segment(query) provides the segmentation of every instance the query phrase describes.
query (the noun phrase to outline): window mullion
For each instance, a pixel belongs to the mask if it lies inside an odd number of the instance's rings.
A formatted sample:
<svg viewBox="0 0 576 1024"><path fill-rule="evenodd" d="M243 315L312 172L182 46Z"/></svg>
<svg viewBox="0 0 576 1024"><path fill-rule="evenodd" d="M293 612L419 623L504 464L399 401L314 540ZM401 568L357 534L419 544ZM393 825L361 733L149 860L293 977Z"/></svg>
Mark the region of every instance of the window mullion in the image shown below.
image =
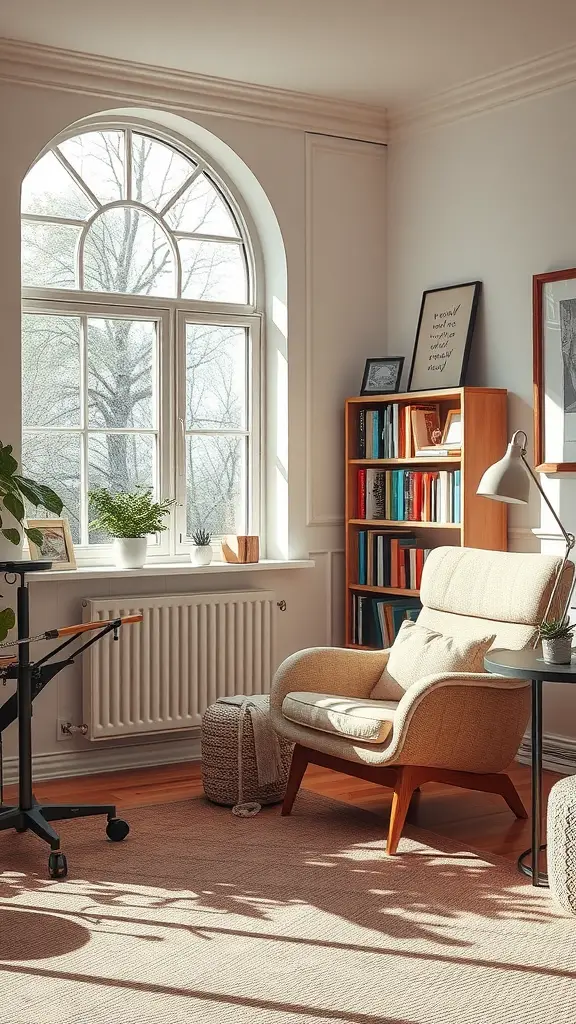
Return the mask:
<svg viewBox="0 0 576 1024"><path fill-rule="evenodd" d="M88 488L89 484L88 471L88 330L88 315L81 315L81 349L80 353L81 365L81 456L80 513L80 528L81 544L85 545L89 544L88 517Z"/></svg>
<svg viewBox="0 0 576 1024"><path fill-rule="evenodd" d="M132 133L131 129L125 129L124 135L125 141L125 159L124 163L125 169L125 193L128 201L132 200L132 177L133 161L132 138Z"/></svg>

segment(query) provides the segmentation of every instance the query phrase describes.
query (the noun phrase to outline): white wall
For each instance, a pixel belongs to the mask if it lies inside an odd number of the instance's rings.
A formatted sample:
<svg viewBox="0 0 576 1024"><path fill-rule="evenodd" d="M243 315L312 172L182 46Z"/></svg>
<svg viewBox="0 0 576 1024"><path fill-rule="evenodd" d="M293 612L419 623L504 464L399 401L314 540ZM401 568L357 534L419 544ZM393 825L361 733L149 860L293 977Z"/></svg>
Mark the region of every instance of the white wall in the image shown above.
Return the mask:
<svg viewBox="0 0 576 1024"><path fill-rule="evenodd" d="M475 279L483 281L483 295L467 383L472 385L506 387L509 391L509 429L525 429L532 445L532 274L576 265L576 86L444 126L392 139L389 148L388 175L389 238L388 317L389 353L411 356L421 295L426 288ZM576 696L569 687L546 685L544 730L555 737L576 739ZM510 549L539 550L539 540L530 530L551 524L540 520L540 505L535 493L529 506L510 510ZM576 482L551 480L548 487L569 530L576 531ZM559 543L545 540L543 550L561 551Z"/></svg>
<svg viewBox="0 0 576 1024"><path fill-rule="evenodd" d="M270 588L287 601L287 611L278 615L278 659L302 647L341 642L343 632L344 582L343 575L342 400L358 390L365 357L384 352L385 296L385 148L237 119L204 114L190 119L221 140L245 162L266 193L276 215L285 246L287 263L288 383L288 529L291 556L312 555L317 568L245 575L246 588ZM2 400L0 404L0 439L18 445L20 429L20 329L19 204L20 185L27 168L50 139L76 120L111 109L110 100L96 93L93 81L89 93L0 83L0 135L3 152L0 168L0 307L2 330ZM79 669L68 669L40 696L35 709L34 740L39 769L44 775L65 772L186 756L182 746L162 744L147 751L92 747L82 739L56 741L57 718L81 722ZM36 630L80 619L82 598L107 594L171 592L208 589L190 577L132 582L44 582L32 584L33 625ZM7 737L8 767L14 769L15 733L12 726ZM114 111L134 105L128 98L114 103ZM181 105L177 110L179 131L185 118ZM207 588L223 589L221 576Z"/></svg>

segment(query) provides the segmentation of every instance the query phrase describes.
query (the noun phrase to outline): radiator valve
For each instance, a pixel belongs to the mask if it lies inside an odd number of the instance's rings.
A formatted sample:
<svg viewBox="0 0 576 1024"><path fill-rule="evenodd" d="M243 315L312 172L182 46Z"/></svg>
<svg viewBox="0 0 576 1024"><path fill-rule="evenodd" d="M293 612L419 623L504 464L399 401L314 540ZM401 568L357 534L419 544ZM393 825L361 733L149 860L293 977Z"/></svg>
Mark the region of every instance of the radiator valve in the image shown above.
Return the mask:
<svg viewBox="0 0 576 1024"><path fill-rule="evenodd" d="M85 736L88 732L88 724L75 725L70 722L62 722L60 728L63 735L69 736L77 734Z"/></svg>

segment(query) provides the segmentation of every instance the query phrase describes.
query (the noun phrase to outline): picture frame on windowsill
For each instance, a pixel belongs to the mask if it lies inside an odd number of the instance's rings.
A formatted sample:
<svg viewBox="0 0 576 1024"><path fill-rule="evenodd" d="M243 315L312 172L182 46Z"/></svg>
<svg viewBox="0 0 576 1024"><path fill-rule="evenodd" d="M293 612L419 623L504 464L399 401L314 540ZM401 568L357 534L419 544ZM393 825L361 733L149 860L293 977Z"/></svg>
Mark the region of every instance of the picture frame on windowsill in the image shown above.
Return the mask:
<svg viewBox="0 0 576 1024"><path fill-rule="evenodd" d="M30 560L46 560L51 561L53 570L75 570L77 566L72 538L68 521L64 518L54 519L28 519L26 524L29 529L39 530L43 538L42 546L37 545L28 538Z"/></svg>

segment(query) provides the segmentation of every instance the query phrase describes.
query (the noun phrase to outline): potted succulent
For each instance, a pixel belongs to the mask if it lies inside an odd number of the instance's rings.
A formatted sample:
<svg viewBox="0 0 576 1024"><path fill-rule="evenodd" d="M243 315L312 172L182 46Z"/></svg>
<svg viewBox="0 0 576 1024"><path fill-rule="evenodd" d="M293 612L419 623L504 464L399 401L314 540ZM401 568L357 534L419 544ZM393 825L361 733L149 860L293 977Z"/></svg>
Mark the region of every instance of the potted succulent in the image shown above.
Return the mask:
<svg viewBox="0 0 576 1024"><path fill-rule="evenodd" d="M25 524L25 500L36 508L41 507L58 517L62 511L63 503L53 490L19 474L17 461L13 455L13 446L0 444L0 561L16 561L22 557L23 533L38 546L42 546L42 534L37 530L28 528ZM4 640L15 624L15 614L11 608L0 609L0 642Z"/></svg>
<svg viewBox="0 0 576 1024"><path fill-rule="evenodd" d="M190 552L191 562L196 566L205 566L211 563L213 553L211 545L211 533L202 528L193 531L191 537L193 545Z"/></svg>
<svg viewBox="0 0 576 1024"><path fill-rule="evenodd" d="M168 528L163 521L176 499L170 499L159 502L152 501L152 489L140 490L129 493L124 492L113 494L105 488L95 488L88 493L91 505L97 516L89 525L90 530L105 532L114 538L113 545L115 563L118 568L143 568L146 558L148 535L162 532Z"/></svg>
<svg viewBox="0 0 576 1024"><path fill-rule="evenodd" d="M556 619L543 622L539 628L539 638L542 643L543 661L553 664L569 664L572 656L572 632L576 626L576 622L571 625L566 617L564 620Z"/></svg>

